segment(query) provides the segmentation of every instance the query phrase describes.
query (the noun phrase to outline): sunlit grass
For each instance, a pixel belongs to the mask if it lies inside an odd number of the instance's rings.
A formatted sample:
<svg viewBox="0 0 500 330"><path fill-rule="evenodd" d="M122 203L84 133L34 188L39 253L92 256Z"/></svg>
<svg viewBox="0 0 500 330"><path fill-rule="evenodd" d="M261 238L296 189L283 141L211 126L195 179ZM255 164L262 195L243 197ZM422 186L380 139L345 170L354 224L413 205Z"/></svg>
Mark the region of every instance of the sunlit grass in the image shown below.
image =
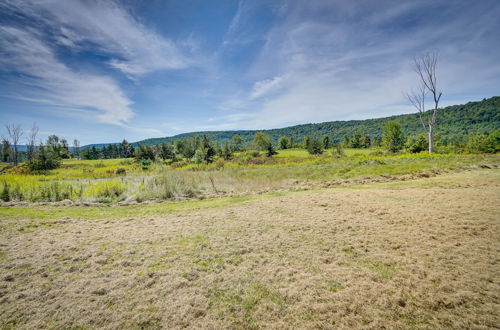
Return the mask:
<svg viewBox="0 0 500 330"><path fill-rule="evenodd" d="M145 170L131 159L79 160L64 160L61 168L41 174L30 174L14 169L5 171L0 177L0 196L8 196L9 201L52 202L68 199L77 202L95 202L112 203L124 200L128 201L165 200L180 198L196 199L217 196L249 194L276 191L301 189L302 183L413 174L425 172L442 172L481 166L496 167L500 164L499 155L478 155L430 154L426 153L389 155L372 149L346 149L344 157L337 158L333 157L330 150L319 156L312 156L302 149L281 150L277 157L269 158L264 156L248 157L249 153L241 153L229 161L220 161L207 165L190 164L179 168L175 168L159 161L151 165L149 169Z"/></svg>

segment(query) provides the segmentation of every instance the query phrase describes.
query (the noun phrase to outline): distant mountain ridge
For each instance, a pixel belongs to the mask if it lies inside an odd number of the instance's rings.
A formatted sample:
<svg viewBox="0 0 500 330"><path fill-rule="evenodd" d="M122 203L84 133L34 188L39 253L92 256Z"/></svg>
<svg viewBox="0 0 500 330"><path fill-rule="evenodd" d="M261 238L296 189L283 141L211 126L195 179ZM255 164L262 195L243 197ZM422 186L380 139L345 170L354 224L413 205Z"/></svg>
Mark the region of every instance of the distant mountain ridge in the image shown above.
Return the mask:
<svg viewBox="0 0 500 330"><path fill-rule="evenodd" d="M146 139L132 143L134 146L141 145L156 145L162 143L170 143L177 140L207 135L212 141L222 143L229 142L234 135L240 135L245 143L251 141L256 132L265 132L276 143L280 136L290 137L299 143L305 136L318 137L329 135L333 141L341 141L345 135L352 135L358 130L364 131L373 138L380 137L384 126L389 121L399 121L406 135L414 135L424 133L417 113L413 113L373 119L360 120L338 121L297 125L283 128L259 130L200 131L180 134L168 137ZM444 139L456 139L463 140L468 134L489 133L495 130L500 130L500 96L495 96L481 101L469 102L465 104L449 106L438 110L436 132ZM81 147L83 148L95 146L101 148L112 143L105 144L92 144Z"/></svg>

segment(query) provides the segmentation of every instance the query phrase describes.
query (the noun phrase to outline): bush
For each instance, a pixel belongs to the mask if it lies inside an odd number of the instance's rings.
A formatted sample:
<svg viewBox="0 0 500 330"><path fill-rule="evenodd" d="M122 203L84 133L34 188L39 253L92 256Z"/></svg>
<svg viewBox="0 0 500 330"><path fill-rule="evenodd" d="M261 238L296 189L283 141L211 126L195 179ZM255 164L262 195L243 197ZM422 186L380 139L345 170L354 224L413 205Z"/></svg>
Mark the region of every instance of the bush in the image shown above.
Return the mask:
<svg viewBox="0 0 500 330"><path fill-rule="evenodd" d="M468 138L466 145L466 151L470 153L496 153L500 152L500 131L495 131L490 134L486 136L487 135L473 135Z"/></svg>
<svg viewBox="0 0 500 330"><path fill-rule="evenodd" d="M310 138L307 143L306 148L310 155L319 155L323 153L323 144L316 138Z"/></svg>
<svg viewBox="0 0 500 330"><path fill-rule="evenodd" d="M345 154L341 144L339 143L338 143L333 146L332 155L335 158L339 158L345 156Z"/></svg>
<svg viewBox="0 0 500 330"><path fill-rule="evenodd" d="M226 163L225 162L223 158L219 158L213 163L215 164L213 164L216 169L223 169Z"/></svg>
<svg viewBox="0 0 500 330"><path fill-rule="evenodd" d="M404 145L405 141L405 137L402 131L401 126L398 122L392 121L388 122L384 129L383 134L382 141L383 139L383 144L387 150L394 153L402 149Z"/></svg>
<svg viewBox="0 0 500 330"><path fill-rule="evenodd" d="M152 161L149 159L141 159L140 162L142 170L148 170L151 165L152 165Z"/></svg>
<svg viewBox="0 0 500 330"><path fill-rule="evenodd" d="M57 155L51 148L40 146L39 151L35 154L33 156L27 163L28 168L30 172L34 172L45 171L55 169L61 167L61 160Z"/></svg>
<svg viewBox="0 0 500 330"><path fill-rule="evenodd" d="M417 136L410 136L407 141L405 145L406 149L411 153L418 153L424 151L428 149L428 139L423 135L419 135Z"/></svg>
<svg viewBox="0 0 500 330"><path fill-rule="evenodd" d="M126 169L122 167L118 167L117 169L116 167L115 174L118 175L126 175Z"/></svg>
<svg viewBox="0 0 500 330"><path fill-rule="evenodd" d="M135 152L135 157L138 161L147 160L154 161L155 159L155 152L153 148L149 146L143 146L141 145Z"/></svg>
<svg viewBox="0 0 500 330"><path fill-rule="evenodd" d="M9 186L7 183L4 183L2 191L0 195L0 199L6 202L10 201Z"/></svg>
<svg viewBox="0 0 500 330"><path fill-rule="evenodd" d="M250 151L246 153L247 156L255 158L255 157L259 157L260 156L260 152L258 151L253 150L255 151Z"/></svg>

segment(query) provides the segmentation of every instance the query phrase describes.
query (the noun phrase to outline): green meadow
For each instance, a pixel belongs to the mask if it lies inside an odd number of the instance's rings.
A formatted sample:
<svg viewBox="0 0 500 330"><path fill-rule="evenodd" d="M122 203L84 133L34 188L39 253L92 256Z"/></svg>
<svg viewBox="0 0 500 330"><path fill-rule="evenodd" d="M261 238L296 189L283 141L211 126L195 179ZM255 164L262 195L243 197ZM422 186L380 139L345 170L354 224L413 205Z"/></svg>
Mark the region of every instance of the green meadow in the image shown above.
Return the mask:
<svg viewBox="0 0 500 330"><path fill-rule="evenodd" d="M232 160L225 161L221 158L210 164L194 164L182 161L171 164L158 160L146 168L132 159L64 160L60 168L37 173L31 173L21 166L4 170L0 176L0 198L5 201L16 202L50 202L71 201L75 203L102 203L106 204L195 199L246 195L261 193L309 189L324 183L366 179L377 180L393 176L414 175L432 175L443 172L464 170L481 167L498 167L500 159L499 155L430 154L426 152L415 154L390 154L374 149L345 149L342 156L335 155L329 150L321 155L311 155L304 149L281 150L273 157L267 157L247 151L236 153Z"/></svg>

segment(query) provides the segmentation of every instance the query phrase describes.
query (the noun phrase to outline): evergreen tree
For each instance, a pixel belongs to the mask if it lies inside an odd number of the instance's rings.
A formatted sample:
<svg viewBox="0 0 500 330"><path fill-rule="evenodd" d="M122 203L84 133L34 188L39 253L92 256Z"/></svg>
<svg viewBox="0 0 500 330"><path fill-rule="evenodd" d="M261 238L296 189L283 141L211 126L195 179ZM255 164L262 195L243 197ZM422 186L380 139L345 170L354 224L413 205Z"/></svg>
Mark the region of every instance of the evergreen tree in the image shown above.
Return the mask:
<svg viewBox="0 0 500 330"><path fill-rule="evenodd" d="M210 141L210 139L205 135L202 140L201 143L201 149L197 149L202 151L203 155L203 159L206 164L208 164L212 162L216 152Z"/></svg>

